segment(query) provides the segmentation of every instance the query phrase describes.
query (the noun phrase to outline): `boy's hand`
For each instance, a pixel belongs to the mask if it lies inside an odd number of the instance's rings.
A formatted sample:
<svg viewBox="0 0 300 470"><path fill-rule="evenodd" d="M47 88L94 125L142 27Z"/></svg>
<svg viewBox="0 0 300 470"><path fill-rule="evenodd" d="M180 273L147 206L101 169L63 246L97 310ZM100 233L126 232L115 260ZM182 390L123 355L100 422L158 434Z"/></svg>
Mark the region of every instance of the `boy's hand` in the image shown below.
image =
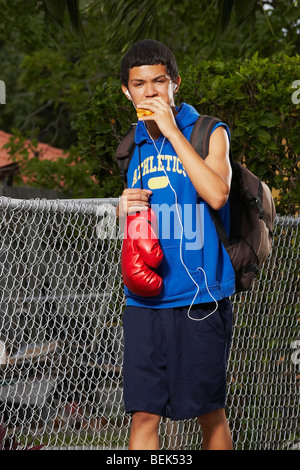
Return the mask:
<svg viewBox="0 0 300 470"><path fill-rule="evenodd" d="M117 209L117 217L119 218L121 227L123 226L126 216L130 214L133 214L139 211L144 211L148 210L150 206L149 198L153 192L151 190L136 188L128 188L123 191Z"/></svg>
<svg viewBox="0 0 300 470"><path fill-rule="evenodd" d="M151 98L148 98L141 102L138 106L140 108L152 111L153 115L142 117L138 119L141 121L155 121L160 130L165 137L170 140L175 133L180 132L177 126L171 106L167 103L160 97L155 97Z"/></svg>

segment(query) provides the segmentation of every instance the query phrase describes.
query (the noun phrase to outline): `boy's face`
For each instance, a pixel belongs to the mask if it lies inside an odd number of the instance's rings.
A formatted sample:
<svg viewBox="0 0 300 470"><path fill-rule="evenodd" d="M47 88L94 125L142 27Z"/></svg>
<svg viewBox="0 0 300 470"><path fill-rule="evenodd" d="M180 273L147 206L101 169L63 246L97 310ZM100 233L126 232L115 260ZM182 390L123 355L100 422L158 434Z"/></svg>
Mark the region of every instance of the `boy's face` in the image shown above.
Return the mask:
<svg viewBox="0 0 300 470"><path fill-rule="evenodd" d="M160 64L155 65L147 65L131 68L129 71L128 90L134 105L138 107L139 103L148 98L160 97L171 106L174 106L174 84L167 73L166 66ZM179 75L175 81L175 82L179 87L180 79ZM127 89L123 84L122 87L123 92L126 93Z"/></svg>

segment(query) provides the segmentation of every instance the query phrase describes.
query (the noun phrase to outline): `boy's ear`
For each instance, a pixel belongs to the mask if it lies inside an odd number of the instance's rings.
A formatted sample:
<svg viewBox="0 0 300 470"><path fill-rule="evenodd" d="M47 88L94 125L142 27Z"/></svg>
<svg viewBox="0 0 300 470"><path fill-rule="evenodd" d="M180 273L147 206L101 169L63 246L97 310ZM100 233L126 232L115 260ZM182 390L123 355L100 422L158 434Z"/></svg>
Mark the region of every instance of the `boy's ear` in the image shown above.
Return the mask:
<svg viewBox="0 0 300 470"><path fill-rule="evenodd" d="M178 92L179 87L181 82L181 78L178 74L178 76L174 81L174 85L173 90L174 92Z"/></svg>
<svg viewBox="0 0 300 470"><path fill-rule="evenodd" d="M125 85L122 85L122 90L125 95L128 99L132 101L132 99L129 91Z"/></svg>

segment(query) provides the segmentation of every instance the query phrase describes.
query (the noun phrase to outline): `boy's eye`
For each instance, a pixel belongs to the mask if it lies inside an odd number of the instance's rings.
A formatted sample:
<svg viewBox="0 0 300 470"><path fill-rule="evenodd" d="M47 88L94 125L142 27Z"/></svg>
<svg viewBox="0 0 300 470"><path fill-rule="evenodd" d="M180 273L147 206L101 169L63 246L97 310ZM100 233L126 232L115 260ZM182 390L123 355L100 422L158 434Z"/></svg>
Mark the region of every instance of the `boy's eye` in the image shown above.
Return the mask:
<svg viewBox="0 0 300 470"><path fill-rule="evenodd" d="M153 82L156 84L163 84L167 81L163 78L159 79L158 79ZM134 87L142 87L144 84L144 82L136 82L134 85Z"/></svg>

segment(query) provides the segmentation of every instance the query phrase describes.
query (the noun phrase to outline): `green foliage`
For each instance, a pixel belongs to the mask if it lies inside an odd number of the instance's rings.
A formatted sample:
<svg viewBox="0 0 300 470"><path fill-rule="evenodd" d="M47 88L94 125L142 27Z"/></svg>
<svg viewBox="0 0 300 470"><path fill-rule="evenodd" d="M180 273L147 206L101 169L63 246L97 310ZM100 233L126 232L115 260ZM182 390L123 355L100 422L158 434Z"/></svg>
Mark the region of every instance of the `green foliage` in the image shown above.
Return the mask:
<svg viewBox="0 0 300 470"><path fill-rule="evenodd" d="M134 110L129 104L121 91L120 84L118 80L111 78L101 85L98 86L94 95L87 105L87 109L79 114L76 121L73 122L72 128L76 131L78 138L78 151L81 157L86 160L91 162L94 172L99 182L101 197L118 197L123 189L123 184L119 176L118 168L113 156L118 143L132 122L136 119Z"/></svg>
<svg viewBox="0 0 300 470"><path fill-rule="evenodd" d="M190 0L175 3L170 0L133 1L71 0L64 2L48 0L14 0L0 0L1 8L0 33L0 79L6 83L6 105L0 107L0 130L11 133L17 128L19 135L68 150L75 148L75 152L71 151L79 168L76 149L78 139L79 152L100 182L98 194L105 196L118 195L122 187L112 155L116 144L135 116L129 104L121 94L117 78L122 53L138 38L149 37L163 41L172 48L185 79L180 96L203 112L208 108L217 116L224 115L232 126L234 152L240 158L245 153L245 159L255 165L255 152L260 153L255 166L269 179L265 169L273 171L274 187L281 188L281 211L292 211L294 204L289 202L290 194L283 194L287 185L298 187L295 177L295 154L299 153L296 132L291 136L291 129L296 119L290 108L291 83L300 78L297 68L297 57L289 62L282 54L292 55L300 51L298 1L278 0L275 4L262 0L201 1L201 8L195 8ZM45 174L53 171L52 179L56 185L58 170L54 164L30 162L36 164L44 175L37 179L48 187L51 177L45 178ZM72 194L82 194L80 187L86 186L94 195L94 188L82 180L80 170ZM271 166L269 157L262 163L262 147L274 152L280 161ZM257 50L261 59L278 57L273 62L257 65L252 57ZM283 149L280 138L288 134L287 151L292 157L281 159ZM268 63L283 63L278 68L279 82L276 78L276 67ZM117 102L124 115L119 117ZM269 6L268 12L263 10L263 5ZM290 67L285 78L285 67ZM273 140L273 130L278 132ZM290 181L282 180L291 176ZM282 108L279 113L278 102Z"/></svg>
<svg viewBox="0 0 300 470"><path fill-rule="evenodd" d="M300 47L298 29L299 10L295 1L283 0L272 2L261 0L203 0L197 8L191 0L176 2L169 0L156 0L136 2L132 0L111 0L105 4L105 10L111 19L106 30L107 38L111 51L116 49L122 52L136 40L147 37L160 40L168 45L176 54L178 62L182 65L189 65L204 59L213 58L218 56L227 57L250 57L257 51L263 56L269 57L282 52L289 54L299 53ZM96 10L104 4L101 0L92 1Z"/></svg>
<svg viewBox="0 0 300 470"><path fill-rule="evenodd" d="M17 131L15 130L9 141L5 146L8 150L12 161L19 163L20 170L20 174L15 177L15 185L24 186L25 182L27 186L48 189L54 189L63 193L67 196L73 198L82 198L101 197L99 187L95 178L91 176L93 172L90 162L86 162L83 158L78 155L77 148L72 148L63 156L54 161L39 159L38 144L37 140L29 141ZM34 153L34 157L30 156Z"/></svg>
<svg viewBox="0 0 300 470"><path fill-rule="evenodd" d="M255 54L250 60L239 59L203 61L181 74L183 79L177 102L184 101L194 106L200 113L217 116L229 124L232 134L232 147L234 158L242 162L275 190L274 194L277 211L282 214L293 213L299 210L299 155L300 151L299 140L300 131L299 112L300 105L293 103L292 96L294 90L291 85L299 77L300 65L300 58L284 56L277 59L261 59ZM132 122L136 121L135 113L131 104L122 94L119 81L111 79L98 87L86 110L81 113L72 125L78 136L78 150L83 159L90 159L97 172L102 196L119 196L122 186L118 177L118 169L113 157L118 143Z"/></svg>
<svg viewBox="0 0 300 470"><path fill-rule="evenodd" d="M66 0L63 2L60 0L43 0L40 5L44 8L45 14L45 21L48 28L51 21L57 22L60 27L66 27L65 16L65 11L68 10L68 17L71 27L79 36L84 41L85 39L79 7L79 0Z"/></svg>
<svg viewBox="0 0 300 470"><path fill-rule="evenodd" d="M293 213L299 209L299 155L300 151L299 140L300 131L299 114L300 105L293 103L292 97L293 91L292 85L300 73L300 57L291 58L286 56L274 60L260 59L255 55L249 60L232 60L224 62L219 60L204 62L192 68L190 72L183 80L187 87L182 88L181 98L187 101L192 99L195 106L204 114L216 115L229 124L232 131L232 147L235 158L245 163L247 167L277 191L275 198L277 209L280 213ZM194 94L191 96L191 90L194 86Z"/></svg>
<svg viewBox="0 0 300 470"><path fill-rule="evenodd" d="M85 108L87 100L92 96L98 82L113 73L113 64L117 55L110 54L106 48L106 39L104 33L105 17L83 12L82 17L85 23L86 44L71 32L70 28L60 28L53 20L45 22L43 9L40 8L43 2L39 2L39 9L35 0L28 0L25 5L23 0L13 2L7 2L1 10L0 31L0 79L6 83L7 104L0 108L0 129L10 133L16 128L29 138L34 138L63 149L69 149L76 141L76 134L72 132L70 123L78 112ZM46 2L54 6L63 2ZM22 19L18 13L22 9Z"/></svg>

